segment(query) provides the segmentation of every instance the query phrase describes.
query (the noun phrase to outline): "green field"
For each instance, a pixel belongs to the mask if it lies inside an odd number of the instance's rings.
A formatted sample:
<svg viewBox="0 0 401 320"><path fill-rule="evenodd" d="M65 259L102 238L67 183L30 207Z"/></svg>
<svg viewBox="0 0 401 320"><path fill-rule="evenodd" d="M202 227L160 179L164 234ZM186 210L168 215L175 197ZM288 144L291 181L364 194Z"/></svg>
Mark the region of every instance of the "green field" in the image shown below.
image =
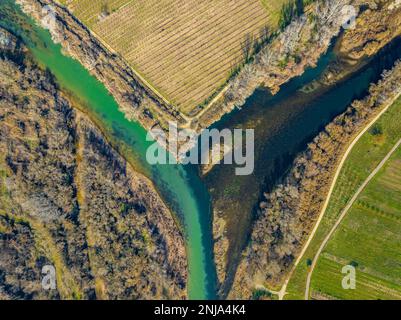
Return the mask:
<svg viewBox="0 0 401 320"><path fill-rule="evenodd" d="M401 148L393 156L371 182L359 197L340 226L331 239L318 262L312 278L312 297L317 293L342 299L401 299ZM356 266L356 290L344 290L341 285L342 277L341 268L351 262Z"/></svg>
<svg viewBox="0 0 401 320"><path fill-rule="evenodd" d="M312 280L312 290L321 290L328 295L340 297L337 289L341 287L341 267L355 260L360 265L357 269L357 277L363 267L367 268L360 275L360 282L364 277L368 277L372 280L363 282L370 286L371 290L367 290L364 297L357 295L363 290L353 290L344 294L353 295L353 298L362 298L370 296L375 298L386 295L382 291L378 292L376 297L373 291L380 285L385 291L393 286L398 288L392 296L400 294L400 284L394 276L395 269L388 273L382 264L395 263L394 249L401 253L400 241L393 243L396 239L388 227L398 228L398 233L401 233L401 225L396 224L401 215L398 207L398 214L395 214L397 207L389 200L392 195L381 186L371 186L375 183L382 183L380 177L384 174L383 170L371 183L358 200L331 240L319 261ZM296 269L288 285L286 299L303 299L305 288L308 266L319 246L332 227L346 205L357 189L392 148L401 136L401 98L399 98L377 122L374 126L375 130L369 130L356 144L344 165L333 192L328 208L314 237L303 258ZM361 231L357 238L349 239L360 224L365 227L366 232ZM380 200L376 198L368 199L374 189L381 194L375 194ZM385 213L381 214L376 213L375 209L369 207L374 205ZM377 201L383 201L384 209L377 205ZM401 264L401 258L398 254L398 269ZM363 284L357 281L357 287L363 288ZM398 281L400 281L401 270L398 270ZM351 298L348 296L341 296L341 298ZM364 210L364 203L368 206ZM326 270L325 275L320 272ZM364 257L362 260L358 253ZM332 289L328 289L331 285Z"/></svg>

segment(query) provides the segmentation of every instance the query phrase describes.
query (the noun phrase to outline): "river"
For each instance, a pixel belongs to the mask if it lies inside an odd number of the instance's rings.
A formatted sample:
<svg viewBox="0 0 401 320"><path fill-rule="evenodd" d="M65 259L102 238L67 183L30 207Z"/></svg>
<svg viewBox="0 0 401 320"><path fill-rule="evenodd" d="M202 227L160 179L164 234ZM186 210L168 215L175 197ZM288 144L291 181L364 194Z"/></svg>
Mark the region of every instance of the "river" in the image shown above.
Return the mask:
<svg viewBox="0 0 401 320"><path fill-rule="evenodd" d="M12 0L1 0L0 7L0 25L22 38L38 64L50 70L63 90L67 91L80 101L80 106L84 108L107 135L110 141L117 142L113 145L129 158L136 169L148 176L153 182L170 209L174 211L181 222L185 233L189 270L188 294L190 299L210 299L215 298L215 289L216 279L212 253L211 216L210 200L207 189L199 177L197 169L192 166L172 165L149 165L146 159L146 150L153 143L146 141L146 131L136 122L128 121L119 110L116 102L106 89L103 84L98 81L78 62L62 54L60 45L54 44L48 31L36 25L32 19L24 14Z"/></svg>
<svg viewBox="0 0 401 320"><path fill-rule="evenodd" d="M236 176L232 166L215 166L208 174L205 179L212 198L212 206L215 210L224 212L223 216L227 224L227 235L230 242L228 253L228 276L221 290L223 297L229 288L242 251L247 242L252 222L257 211L257 205L262 196L262 192L268 192L285 176L297 154L306 149L308 143L336 116L346 110L353 100L363 98L366 94L370 84L379 81L383 70L391 68L396 60L401 58L401 39L397 38L381 50L373 57L363 60L356 66L348 65L339 58L336 48L337 42L320 59L316 67L307 69L302 76L296 77L281 87L279 93L273 96L266 89L260 88L248 99L243 107L225 116L212 127L219 129L250 128L255 130L255 170L251 176ZM341 65L346 76L335 84L326 84L322 79L325 72L333 65ZM355 72L346 74L350 70Z"/></svg>
<svg viewBox="0 0 401 320"><path fill-rule="evenodd" d="M337 115L345 110L353 99L362 97L366 92L371 82L377 81L383 68L389 68L400 55L401 42L399 41L385 49L353 75L334 85L317 85L314 90L300 90L321 77L327 66L337 58L332 49L321 58L316 68L308 69L302 76L295 78L283 86L277 95L272 96L265 89L258 89L248 100L241 110L230 113L213 126L220 129L227 128L255 128L255 172L249 176L235 176L233 166L223 165L217 166L202 180L199 175L197 167L176 165L149 165L146 159L146 151L151 143L146 141L146 131L136 122L128 121L119 110L116 102L103 85L93 77L76 61L62 54L60 45L54 44L48 32L35 24L12 0L1 0L0 9L0 25L20 36L26 44L38 64L49 69L55 76L61 88L80 101L80 106L101 128L109 140L130 162L136 169L150 178L167 204L180 220L185 235L189 269L188 293L190 299L216 299L217 280L213 254L212 217L212 207L223 212L227 222L228 237L230 241L228 279L222 292L227 292L236 265L249 233L255 207L261 195L261 190L269 190L285 174L294 158L319 131Z"/></svg>

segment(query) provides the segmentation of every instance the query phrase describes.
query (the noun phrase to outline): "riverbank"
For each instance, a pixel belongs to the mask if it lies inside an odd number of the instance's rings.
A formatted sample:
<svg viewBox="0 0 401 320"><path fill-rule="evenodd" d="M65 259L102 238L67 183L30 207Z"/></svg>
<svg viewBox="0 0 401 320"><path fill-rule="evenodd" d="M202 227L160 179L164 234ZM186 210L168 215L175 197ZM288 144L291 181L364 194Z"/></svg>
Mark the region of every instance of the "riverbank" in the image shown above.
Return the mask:
<svg viewBox="0 0 401 320"><path fill-rule="evenodd" d="M230 289L242 251L249 235L256 210L253 210L262 190L270 191L287 170L298 152L304 150L307 142L350 103L356 97L365 94L368 85L376 75L377 69L366 66L359 75L354 74L346 82L342 82L344 75L330 84L322 82L319 90L302 90L313 78L320 77L331 57L323 56L324 63L314 70L309 70L299 77L282 86L281 90L273 98L267 90L258 89L248 100L242 112L234 113L223 119L216 126L256 128L258 133L257 142L259 150L256 155L258 164L255 173L244 182L229 170L233 168L214 169L204 178L213 197L214 215L213 227L210 216L210 199L194 168L172 167L146 167L152 179L171 210L182 220L186 235L190 277L190 296L199 298L214 297L215 273L213 262L212 239L209 229L214 228L214 246L223 298ZM106 123L107 131L117 139L121 139L127 146L128 151L136 156L139 164L146 166L143 156L148 144L144 143L146 132L133 122L127 120L122 113L116 111L118 107L104 89L99 92L105 100L96 100L96 95L91 93L85 97L97 102L89 105L100 120ZM81 94L85 95L84 89L73 83L82 73L74 75L68 70L58 70L58 76L65 81ZM304 72L293 65L297 57L291 57L290 61L283 60L280 68L275 71L286 73L287 67ZM309 21L301 20L293 26L308 26L305 32L312 31ZM96 52L94 73L101 69L104 62L97 62ZM57 61L46 62L52 68L57 72ZM42 53L43 61L52 57ZM298 43L295 38L292 43L298 49ZM69 41L61 39L66 47ZM289 55L290 47L283 51ZM301 44L309 47L310 43L306 42ZM316 33L308 40L315 39ZM64 24L59 27L69 29ZM141 95L141 90L133 91ZM65 73L69 76L63 79ZM45 41L45 45L52 45ZM328 45L330 41L323 43Z"/></svg>
<svg viewBox="0 0 401 320"><path fill-rule="evenodd" d="M360 101L354 101L351 107L343 114L339 116L329 125L325 129L294 162L293 167L283 182L271 192L265 194L265 201L260 204L260 214L256 222L249 246L238 270L231 294L233 298L243 298L251 296L256 285L272 288L276 287L281 283L291 269L293 259L298 256L314 225L328 192L331 180L338 165L341 155L360 130L364 127L384 109L388 106L389 102L401 93L401 64L397 63L392 70L383 74L383 79L369 89L370 95ZM244 292L244 287L250 288ZM276 258L282 256L281 260Z"/></svg>
<svg viewBox="0 0 401 320"><path fill-rule="evenodd" d="M378 115L361 131L348 147L341 159L334 175L326 198L318 218L311 233L296 260L291 270L285 280L278 295L281 301L288 293L290 299L300 299L302 293L298 292L296 293L293 291L297 291L306 283L299 283L303 281L306 282L306 272L305 267L307 266L309 270L311 258L306 258L306 253L311 254L311 250L309 246L313 248L320 242L320 237L324 234L323 229L325 230L330 223L321 224L322 220L327 218L326 211L333 194L336 185L344 166L351 154L355 153L354 148L356 145L360 144L359 140L366 139L366 133L369 129L371 134L375 129L371 130L373 125L380 127L382 126L376 122L382 122L384 117L382 117L388 109L392 109L393 101L392 101L386 107L382 109ZM358 162L347 166L354 168L362 165L358 156ZM299 280L303 278L302 272L305 272L305 280ZM290 292L287 292L287 286L291 286ZM380 140L382 140L382 134L379 134ZM383 141L379 141L382 146ZM387 112L386 116L390 117ZM397 100L395 96L393 100ZM342 185L346 185L343 182ZM351 186L353 183L349 183ZM366 161L363 162L365 165Z"/></svg>
<svg viewBox="0 0 401 320"><path fill-rule="evenodd" d="M5 299L34 299L45 298L58 299L182 299L187 297L188 269L183 235L176 226L171 214L148 179L138 173L106 142L101 133L86 115L74 108L62 92L50 73L39 69L23 44L7 31L0 29L1 42L8 45L0 50L0 93L2 97L0 110L1 134L0 143L1 157L0 161L1 181L1 222L0 241L5 249L0 256L1 272L7 274L0 291ZM44 291L41 286L41 268L46 265L54 265L57 276L57 291Z"/></svg>
<svg viewBox="0 0 401 320"><path fill-rule="evenodd" d="M188 266L188 281L187 286L189 299L206 299L215 297L215 276L210 230L210 202L207 191L198 176L194 167L175 165L149 165L146 159L146 151L155 142L146 140L147 132L137 122L129 121L124 113L120 111L117 103L102 84L89 74L80 63L61 53L61 46L54 44L48 32L35 25L34 21L22 13L14 1L6 0L1 3L0 12L2 18L0 23L20 36L26 42L35 59L53 74L62 89L74 94L90 116L95 118L109 137L109 141L119 141L118 146L124 146L120 151L129 154L128 159L135 159L135 167L141 169L153 183L170 210L180 222L184 235Z"/></svg>
<svg viewBox="0 0 401 320"><path fill-rule="evenodd" d="M390 102L377 122L366 128L369 132L363 135L352 151L354 153L367 155L364 159L366 171L361 170L361 163L355 163L351 156L344 161L345 166L338 170L352 168L353 175L347 174L349 184L335 183L336 192L346 193L351 196L352 192L347 186L357 186L355 177L362 172L369 174L343 209L329 232L323 240L311 264L306 282L305 299L309 299L309 292L311 298L316 299L322 296L332 298L372 300L401 299L401 289L398 270L391 267L400 257L397 249L400 242L400 234L399 203L393 200L399 196L400 171L399 166L401 157L400 140L393 142L401 137L401 98L399 97ZM340 275L332 272L334 264L338 261L345 261L344 257L348 258L357 269L358 275L358 285L355 291L343 290L340 286L341 280ZM343 204L346 199L342 197L337 203ZM332 204L328 211L335 211ZM381 153L386 153L384 158L380 159ZM331 223L327 223L326 227L331 227ZM313 288L310 287L312 278ZM378 160L380 163L374 168ZM343 173L338 175L344 177ZM327 203L332 199L328 198Z"/></svg>
<svg viewBox="0 0 401 320"><path fill-rule="evenodd" d="M186 122L173 107L154 94L121 57L104 44L66 9L53 0L17 0L25 12L34 18L39 24L48 28L55 43L60 43L64 52L78 61L94 76L103 83L116 100L121 110L129 120L138 120L144 128L148 130L155 127L168 128L168 122L172 121L182 125ZM43 24L48 14L54 14L55 18L50 26ZM52 8L47 10L42 8Z"/></svg>
<svg viewBox="0 0 401 320"><path fill-rule="evenodd" d="M347 37L347 32L339 38L332 51L334 57L321 58L329 60L325 63L319 63L317 69L311 69L302 76L291 81L274 97L270 97L261 90L252 96L242 110L225 117L218 123L217 128L255 128L255 173L252 177L238 178L225 166L216 166L205 179L211 191L214 210L214 227L216 263L223 295L228 292L238 261L234 257L240 257L241 252L248 241L249 231L259 209L257 205L261 190L268 192L282 179L298 152L302 152L310 141L338 114L344 111L355 98L363 98L370 83L377 81L383 69L391 67L398 56L399 41L393 39L398 35L395 31L388 34L389 43L384 49L382 45L375 47L377 51L366 51L373 56L361 56L355 61L344 53L344 47L350 54L355 49L362 51L361 47L345 47L343 38ZM373 39L369 29L360 28L353 30L353 37L357 36L361 39ZM388 13L387 8L377 8L377 12L371 10L370 15L384 16L383 10ZM363 24L358 16L356 24ZM241 197L241 203L235 200ZM400 11L392 11L398 15ZM225 191L219 193L218 188ZM365 14L361 19L367 19ZM320 126L315 125L320 122Z"/></svg>
<svg viewBox="0 0 401 320"><path fill-rule="evenodd" d="M105 45L81 23L63 7L52 0L17 0L23 6L25 11L31 15L40 22L49 12L41 9L48 4L53 8L57 18L54 25L50 30L54 40L61 43L64 51L78 60L94 75L104 84L113 95L128 118L138 120L145 129L157 128L167 130L169 121L177 122L180 128L191 128L198 132L219 120L223 115L244 104L245 100L261 85L276 93L282 85L292 78L302 74L307 67L315 65L319 57L328 49L331 39L339 32L344 19L342 7L350 2L346 0L329 0L318 6L313 4L306 14L296 19L276 38L260 52L256 56L253 62L245 66L241 72L231 81L220 98L207 108L203 110L196 116L191 118L180 114L175 108L153 93L135 74L124 60Z"/></svg>
<svg viewBox="0 0 401 320"><path fill-rule="evenodd" d="M309 244L299 262L292 272L292 276L287 280L288 284L288 299L304 299L305 286L310 268L306 261L312 261L319 247L339 216L343 208L345 207L350 196L356 192L358 188L390 150L395 143L398 137L400 118L399 112L400 108L400 97L394 104L388 105L388 109L383 109L381 113L383 113L374 124L365 134L361 134L360 139L350 151L348 156L338 168L336 175L327 198L321 212L321 221L317 229L314 237L309 239ZM364 162L360 161L361 155L364 155Z"/></svg>
<svg viewBox="0 0 401 320"><path fill-rule="evenodd" d="M205 111L201 112L197 125L203 128L207 128L219 120L226 114L237 108L243 107L247 99L261 86L276 94L284 84L293 78L301 75L307 68L316 66L317 61L328 49L333 38L339 34L342 25L346 20L342 7L353 2L346 0L330 0L322 2L311 4L309 10L303 15L297 18L270 43L257 54L252 62L246 65L237 76L230 81L221 97Z"/></svg>

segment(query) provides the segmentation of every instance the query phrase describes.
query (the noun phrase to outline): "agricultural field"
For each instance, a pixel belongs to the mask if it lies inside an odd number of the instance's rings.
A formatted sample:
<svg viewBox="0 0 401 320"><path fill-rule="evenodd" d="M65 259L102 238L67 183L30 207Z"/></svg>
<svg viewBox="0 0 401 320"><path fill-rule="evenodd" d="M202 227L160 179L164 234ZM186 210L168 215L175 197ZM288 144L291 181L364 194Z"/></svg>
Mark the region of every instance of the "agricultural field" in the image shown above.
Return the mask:
<svg viewBox="0 0 401 320"><path fill-rule="evenodd" d="M401 258L400 254L401 250L400 243L401 218L400 195L401 181L400 150L366 188L343 221L321 256L312 277L311 293L314 298L327 296L358 299L369 298L374 299L383 297L401 298L401 282L400 272ZM332 227L346 205L362 183L376 167L401 137L401 98L399 98L365 135L357 143L348 157L340 174L327 209L319 227L303 258L297 267L288 285L286 299L303 299L304 295L307 273L310 264L319 246ZM357 262L357 290L346 291L341 289L341 267L352 262ZM398 235L393 233L397 231Z"/></svg>
<svg viewBox="0 0 401 320"><path fill-rule="evenodd" d="M72 0L60 0L59 2L66 6L83 22L89 27L93 26L103 18L119 9L133 0L130 0Z"/></svg>
<svg viewBox="0 0 401 320"><path fill-rule="evenodd" d="M311 289L312 299L315 294L343 299L401 299L401 149L399 149L371 182L357 200L323 252L318 262L312 278L312 285ZM356 290L344 290L340 284L344 275L341 272L342 267L351 263L356 266Z"/></svg>
<svg viewBox="0 0 401 320"><path fill-rule="evenodd" d="M152 89L176 106L186 115L195 116L190 112L200 105L204 105L210 97L222 87L233 71L244 59L246 46L251 49L255 43L265 37L268 31L276 28L282 3L287 0L206 0L202 1L188 0L94 0L63 0L62 2L106 44L115 51L121 54L139 75L149 84Z"/></svg>

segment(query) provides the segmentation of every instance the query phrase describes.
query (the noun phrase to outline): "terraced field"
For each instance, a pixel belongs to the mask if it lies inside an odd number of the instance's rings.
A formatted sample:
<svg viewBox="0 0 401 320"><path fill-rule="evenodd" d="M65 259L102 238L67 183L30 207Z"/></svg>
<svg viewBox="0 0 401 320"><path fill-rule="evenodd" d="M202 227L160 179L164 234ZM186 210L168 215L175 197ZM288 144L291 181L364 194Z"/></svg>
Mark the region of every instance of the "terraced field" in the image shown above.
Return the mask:
<svg viewBox="0 0 401 320"><path fill-rule="evenodd" d="M109 0L106 7L104 0L72 0L64 2L77 17L90 27L102 40L126 59L135 70L163 96L187 115L191 115L191 110L204 102L225 83L231 72L243 59L245 38L256 40L260 38L267 26L273 29L277 22L277 15L284 0L274 1L274 5L269 5L269 1L251 0L205 0L201 1L187 0Z"/></svg>

